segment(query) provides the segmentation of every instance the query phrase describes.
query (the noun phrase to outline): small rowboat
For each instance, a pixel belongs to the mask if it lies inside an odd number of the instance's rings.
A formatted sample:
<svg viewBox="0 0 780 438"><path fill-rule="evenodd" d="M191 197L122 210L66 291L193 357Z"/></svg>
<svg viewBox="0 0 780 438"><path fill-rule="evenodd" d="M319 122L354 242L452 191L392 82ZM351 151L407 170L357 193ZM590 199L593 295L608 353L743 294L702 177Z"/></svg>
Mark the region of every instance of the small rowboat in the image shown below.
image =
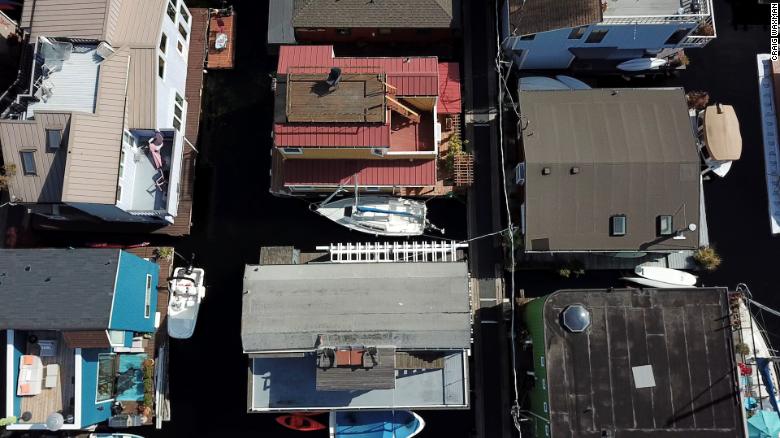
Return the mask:
<svg viewBox="0 0 780 438"><path fill-rule="evenodd" d="M637 71L652 70L657 69L668 64L668 60L657 58L637 58L630 60L626 61L617 65L617 69L624 71Z"/></svg>
<svg viewBox="0 0 780 438"><path fill-rule="evenodd" d="M276 422L287 428L294 430L306 432L311 431L323 430L328 427L324 424L307 416L297 415L283 415L276 417Z"/></svg>
<svg viewBox="0 0 780 438"><path fill-rule="evenodd" d="M635 273L641 277L625 277L622 279L646 286L658 288L694 288L697 281L697 276L682 271L669 268L650 266L636 266Z"/></svg>

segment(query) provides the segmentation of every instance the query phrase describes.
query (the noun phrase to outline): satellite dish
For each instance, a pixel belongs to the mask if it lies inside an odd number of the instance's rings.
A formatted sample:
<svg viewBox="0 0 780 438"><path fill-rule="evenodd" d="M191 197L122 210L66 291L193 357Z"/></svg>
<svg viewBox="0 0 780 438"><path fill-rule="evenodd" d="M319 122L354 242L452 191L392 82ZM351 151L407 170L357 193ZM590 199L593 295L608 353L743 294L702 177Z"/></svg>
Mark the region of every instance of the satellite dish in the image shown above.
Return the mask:
<svg viewBox="0 0 780 438"><path fill-rule="evenodd" d="M56 412L49 415L46 420L45 424L47 430L54 431L59 431L64 425L64 418L62 414Z"/></svg>

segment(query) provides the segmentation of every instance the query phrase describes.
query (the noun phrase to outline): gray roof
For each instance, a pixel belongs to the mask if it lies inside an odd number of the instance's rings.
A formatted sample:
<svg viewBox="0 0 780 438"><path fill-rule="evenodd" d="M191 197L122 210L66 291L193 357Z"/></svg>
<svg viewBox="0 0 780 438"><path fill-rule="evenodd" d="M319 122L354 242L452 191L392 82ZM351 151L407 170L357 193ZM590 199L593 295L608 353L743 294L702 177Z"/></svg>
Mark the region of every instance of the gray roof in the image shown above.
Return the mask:
<svg viewBox="0 0 780 438"><path fill-rule="evenodd" d="M293 27L356 28L375 28L379 27L396 28L448 28L457 26L454 19L459 2L452 0L294 0Z"/></svg>
<svg viewBox="0 0 780 438"><path fill-rule="evenodd" d="M292 28L293 2L289 0L269 0L268 30L267 35L267 44L294 44L296 41L293 26Z"/></svg>
<svg viewBox="0 0 780 438"><path fill-rule="evenodd" d="M610 430L615 437L636 438L728 438L744 436L737 384L733 376L735 367L729 319L729 303L726 288L702 288L698 289L673 289L575 290L552 293L544 303L544 338L549 404L550 436L590 437L601 436L600 430ZM561 327L561 312L571 304L583 304L591 314L593 324L583 333L572 333Z"/></svg>
<svg viewBox="0 0 780 438"><path fill-rule="evenodd" d="M0 255L0 329L39 330L90 330L107 329L109 322L120 251L116 249L1 249Z"/></svg>
<svg viewBox="0 0 780 438"><path fill-rule="evenodd" d="M516 35L524 35L555 30L565 28L572 28L602 22L601 0L509 0L509 20L512 27L509 31Z"/></svg>
<svg viewBox="0 0 780 438"><path fill-rule="evenodd" d="M400 349L467 349L470 344L470 315L467 268L465 263L380 263L364 264L248 265L245 270L242 324L242 341L245 352L284 350L312 350L319 335L324 335L330 345L360 344L378 346L394 346Z"/></svg>
<svg viewBox="0 0 780 438"><path fill-rule="evenodd" d="M524 126L522 137L526 166L525 199L525 250L532 251L672 251L698 248L699 233L684 232L685 240L657 236L657 219L661 215L673 215L673 228L679 230L692 223L699 226L700 164L683 89L595 89L570 91L521 91L519 96ZM626 215L628 232L623 236L610 236L610 218L614 215Z"/></svg>

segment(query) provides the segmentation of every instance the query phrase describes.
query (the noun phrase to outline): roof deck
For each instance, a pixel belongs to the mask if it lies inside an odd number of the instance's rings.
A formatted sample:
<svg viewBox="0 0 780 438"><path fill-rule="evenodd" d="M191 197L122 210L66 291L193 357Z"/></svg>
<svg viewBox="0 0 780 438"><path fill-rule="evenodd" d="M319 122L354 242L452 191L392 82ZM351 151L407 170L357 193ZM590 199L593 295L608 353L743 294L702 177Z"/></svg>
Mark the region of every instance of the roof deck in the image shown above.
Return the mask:
<svg viewBox="0 0 780 438"><path fill-rule="evenodd" d="M543 309L545 369L548 384L550 436L603 436L599 431L611 431L611 436L630 437L704 437L711 438L744 436L732 352L727 291L723 287L679 290L668 289L583 290L559 291L546 298ZM575 303L584 306L590 314L590 326L582 333L573 332L563 327L563 311Z"/></svg>
<svg viewBox="0 0 780 438"><path fill-rule="evenodd" d="M67 345L61 333L50 331L35 331L25 332L16 332L15 336L25 336L27 340L24 354L40 357L44 369L43 376L45 380L47 373L45 368L49 365L59 365L59 376L54 387L47 388L44 384L39 394L21 397L21 413L28 412L33 416L27 422L20 420L20 424L31 423L45 423L48 416L55 412L61 412L65 418L74 414L74 407L75 387L74 383L75 371L75 351ZM57 351L55 356L45 356L41 355L40 341L54 341ZM37 336L38 342L30 343L31 336ZM19 362L10 366L19 367Z"/></svg>
<svg viewBox="0 0 780 438"><path fill-rule="evenodd" d="M392 387L378 388L374 385L365 385L350 389L343 389L344 380L340 389L318 390L319 371L317 367L315 354L305 354L300 357L274 358L257 357L250 359L251 377L250 411L275 411L331 409L345 409L432 408L465 408L468 403L468 375L466 354L463 350L442 352L443 360L440 367L399 369L397 357Z"/></svg>
<svg viewBox="0 0 780 438"><path fill-rule="evenodd" d="M681 9L683 14L694 14L691 10L691 0L607 0L607 8L604 12L604 17L629 16L633 16L637 17L644 16L671 16L679 14ZM697 13L706 14L708 2L707 0L701 0L700 4L701 10Z"/></svg>
<svg viewBox="0 0 780 438"><path fill-rule="evenodd" d="M93 113L96 105L99 65L103 60L96 52L97 44L74 44L54 41L53 43L39 42L36 49L36 55L33 61L33 76L31 80L31 92L37 100L28 106L28 115L32 116L35 111L77 111Z"/></svg>
<svg viewBox="0 0 780 438"><path fill-rule="evenodd" d="M330 86L326 83L328 74L304 73L287 75L287 90L286 109L288 122L341 122L364 123L384 123L386 118L385 93L385 81L383 75L375 74L343 74L339 84L334 87Z"/></svg>

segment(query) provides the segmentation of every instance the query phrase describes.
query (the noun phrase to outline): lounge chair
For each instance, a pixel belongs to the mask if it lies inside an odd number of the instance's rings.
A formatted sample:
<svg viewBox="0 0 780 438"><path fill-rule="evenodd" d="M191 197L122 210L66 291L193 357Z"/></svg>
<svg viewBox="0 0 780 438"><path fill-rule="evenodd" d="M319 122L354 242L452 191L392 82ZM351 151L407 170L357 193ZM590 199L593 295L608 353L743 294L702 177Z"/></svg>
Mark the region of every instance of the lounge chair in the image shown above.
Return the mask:
<svg viewBox="0 0 780 438"><path fill-rule="evenodd" d="M32 355L24 355L20 357L19 374L17 389L17 396L33 396L41 393L43 381L43 372L44 368L40 358Z"/></svg>
<svg viewBox="0 0 780 438"><path fill-rule="evenodd" d="M59 364L50 364L46 366L46 375L44 385L47 388L55 388L59 382Z"/></svg>

